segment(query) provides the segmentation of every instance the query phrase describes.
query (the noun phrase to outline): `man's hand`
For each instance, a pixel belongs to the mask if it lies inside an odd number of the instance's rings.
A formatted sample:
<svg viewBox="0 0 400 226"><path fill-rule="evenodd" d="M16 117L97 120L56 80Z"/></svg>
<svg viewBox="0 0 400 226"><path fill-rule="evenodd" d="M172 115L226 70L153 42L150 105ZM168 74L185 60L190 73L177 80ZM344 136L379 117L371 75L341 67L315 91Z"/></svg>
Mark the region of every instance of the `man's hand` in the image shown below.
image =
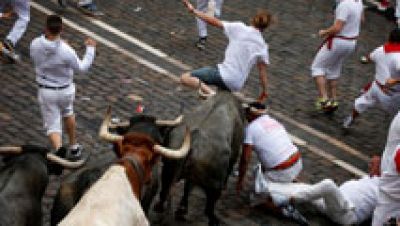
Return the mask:
<svg viewBox="0 0 400 226"><path fill-rule="evenodd" d="M187 0L182 0L182 1L187 9L188 9L189 12L192 13L194 12L194 8L192 4Z"/></svg>
<svg viewBox="0 0 400 226"><path fill-rule="evenodd" d="M319 36L324 38L325 37L327 36L327 30L323 29L321 30L319 30L318 34Z"/></svg>
<svg viewBox="0 0 400 226"><path fill-rule="evenodd" d="M265 101L268 96L267 92L264 90L263 90L257 100L257 102L261 103Z"/></svg>
<svg viewBox="0 0 400 226"><path fill-rule="evenodd" d="M385 87L389 88L397 84L398 82L399 84L399 81L395 79L391 78L390 78L386 80Z"/></svg>
<svg viewBox="0 0 400 226"><path fill-rule="evenodd" d="M96 47L97 43L94 39L90 38L87 38L85 41L86 46Z"/></svg>
<svg viewBox="0 0 400 226"><path fill-rule="evenodd" d="M8 12L2 13L2 16L0 18L3 19L10 19L12 17L13 13L14 12L10 11Z"/></svg>

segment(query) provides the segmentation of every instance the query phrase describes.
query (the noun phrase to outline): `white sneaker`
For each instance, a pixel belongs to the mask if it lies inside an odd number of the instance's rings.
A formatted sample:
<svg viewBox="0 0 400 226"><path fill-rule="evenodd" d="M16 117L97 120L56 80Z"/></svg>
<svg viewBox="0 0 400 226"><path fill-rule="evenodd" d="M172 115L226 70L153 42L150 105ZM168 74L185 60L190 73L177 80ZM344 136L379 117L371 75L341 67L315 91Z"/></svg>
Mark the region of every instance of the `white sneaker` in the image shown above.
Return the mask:
<svg viewBox="0 0 400 226"><path fill-rule="evenodd" d="M354 120L353 116L351 115L350 115L346 117L343 122L343 125L342 125L344 129L346 129L351 128L349 127L353 124Z"/></svg>

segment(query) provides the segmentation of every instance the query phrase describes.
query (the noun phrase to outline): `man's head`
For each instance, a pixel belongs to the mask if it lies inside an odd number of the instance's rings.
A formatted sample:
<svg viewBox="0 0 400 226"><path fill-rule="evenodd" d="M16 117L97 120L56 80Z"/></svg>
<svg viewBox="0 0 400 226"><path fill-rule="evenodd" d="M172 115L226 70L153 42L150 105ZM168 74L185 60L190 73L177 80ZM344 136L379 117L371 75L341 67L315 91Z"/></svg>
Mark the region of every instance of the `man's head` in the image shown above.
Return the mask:
<svg viewBox="0 0 400 226"><path fill-rule="evenodd" d="M47 17L46 24L46 33L52 35L52 36L56 36L60 34L63 28L62 18L60 16L56 15L51 15Z"/></svg>
<svg viewBox="0 0 400 226"><path fill-rule="evenodd" d="M260 31L264 31L267 27L268 28L272 21L272 15L268 12L264 10L260 10L251 20L251 25L260 30Z"/></svg>
<svg viewBox="0 0 400 226"><path fill-rule="evenodd" d="M258 117L267 113L267 109L265 105L258 102L253 102L249 104L247 104L249 105L245 108L247 120L250 122L257 118Z"/></svg>
<svg viewBox="0 0 400 226"><path fill-rule="evenodd" d="M369 167L369 175L372 176L380 176L381 172L380 168L381 162L381 157L379 156L375 155L371 157L368 167Z"/></svg>
<svg viewBox="0 0 400 226"><path fill-rule="evenodd" d="M393 29L390 33L388 42L389 41L391 43L400 43L400 29L398 28Z"/></svg>

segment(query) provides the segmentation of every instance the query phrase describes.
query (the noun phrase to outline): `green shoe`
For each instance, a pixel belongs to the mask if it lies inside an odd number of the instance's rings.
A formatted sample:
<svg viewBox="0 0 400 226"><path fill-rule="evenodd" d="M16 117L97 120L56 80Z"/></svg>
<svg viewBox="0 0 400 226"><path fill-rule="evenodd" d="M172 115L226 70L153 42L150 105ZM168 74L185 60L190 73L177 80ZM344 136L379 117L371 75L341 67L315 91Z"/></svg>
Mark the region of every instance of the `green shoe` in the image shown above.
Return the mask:
<svg viewBox="0 0 400 226"><path fill-rule="evenodd" d="M317 101L316 99L315 104L316 110L320 111L325 109L326 104L327 106L328 101L327 99L321 98L317 98Z"/></svg>
<svg viewBox="0 0 400 226"><path fill-rule="evenodd" d="M332 113L336 111L337 109L338 111L339 103L337 101L333 100L328 100L326 104L323 108L323 110L327 113Z"/></svg>

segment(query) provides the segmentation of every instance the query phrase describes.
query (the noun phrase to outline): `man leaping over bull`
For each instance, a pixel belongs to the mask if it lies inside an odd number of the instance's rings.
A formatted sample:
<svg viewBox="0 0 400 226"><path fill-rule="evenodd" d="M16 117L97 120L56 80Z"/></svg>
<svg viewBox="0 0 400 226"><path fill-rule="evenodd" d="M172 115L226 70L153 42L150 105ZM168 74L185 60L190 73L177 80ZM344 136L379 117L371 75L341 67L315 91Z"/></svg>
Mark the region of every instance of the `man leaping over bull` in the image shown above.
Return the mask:
<svg viewBox="0 0 400 226"><path fill-rule="evenodd" d="M258 100L263 102L267 96L267 66L269 62L268 46L263 39L262 32L271 24L271 15L265 11L261 11L256 14L251 21L251 25L248 26L241 22L225 22L196 10L188 0L182 0L190 13L203 20L207 23L215 27L223 29L225 34L229 38L229 43L225 53L225 58L223 62L213 67L205 67L189 72L183 74L180 80L182 84L199 90L200 94L204 96L210 96L215 95L215 91L207 85L215 85L221 89L232 91L240 91L244 84L253 65L256 63L259 71L261 86L262 90Z"/></svg>
<svg viewBox="0 0 400 226"><path fill-rule="evenodd" d="M302 170L302 161L300 153L298 149L292 142L288 134L283 125L268 115L265 105L255 102L250 104L246 109L246 116L249 123L246 129L243 149L239 169L239 178L237 182L236 188L239 193L242 189L244 179L249 161L251 158L252 149L255 151L261 164L263 170L259 170L257 176L268 181L287 183L293 182ZM290 206L283 206L279 205L272 199L273 202L266 201L262 202L272 209L276 209L286 216L299 221L305 221L303 217L294 209ZM263 193L263 189L259 185L260 180L255 179L255 183L256 193Z"/></svg>

